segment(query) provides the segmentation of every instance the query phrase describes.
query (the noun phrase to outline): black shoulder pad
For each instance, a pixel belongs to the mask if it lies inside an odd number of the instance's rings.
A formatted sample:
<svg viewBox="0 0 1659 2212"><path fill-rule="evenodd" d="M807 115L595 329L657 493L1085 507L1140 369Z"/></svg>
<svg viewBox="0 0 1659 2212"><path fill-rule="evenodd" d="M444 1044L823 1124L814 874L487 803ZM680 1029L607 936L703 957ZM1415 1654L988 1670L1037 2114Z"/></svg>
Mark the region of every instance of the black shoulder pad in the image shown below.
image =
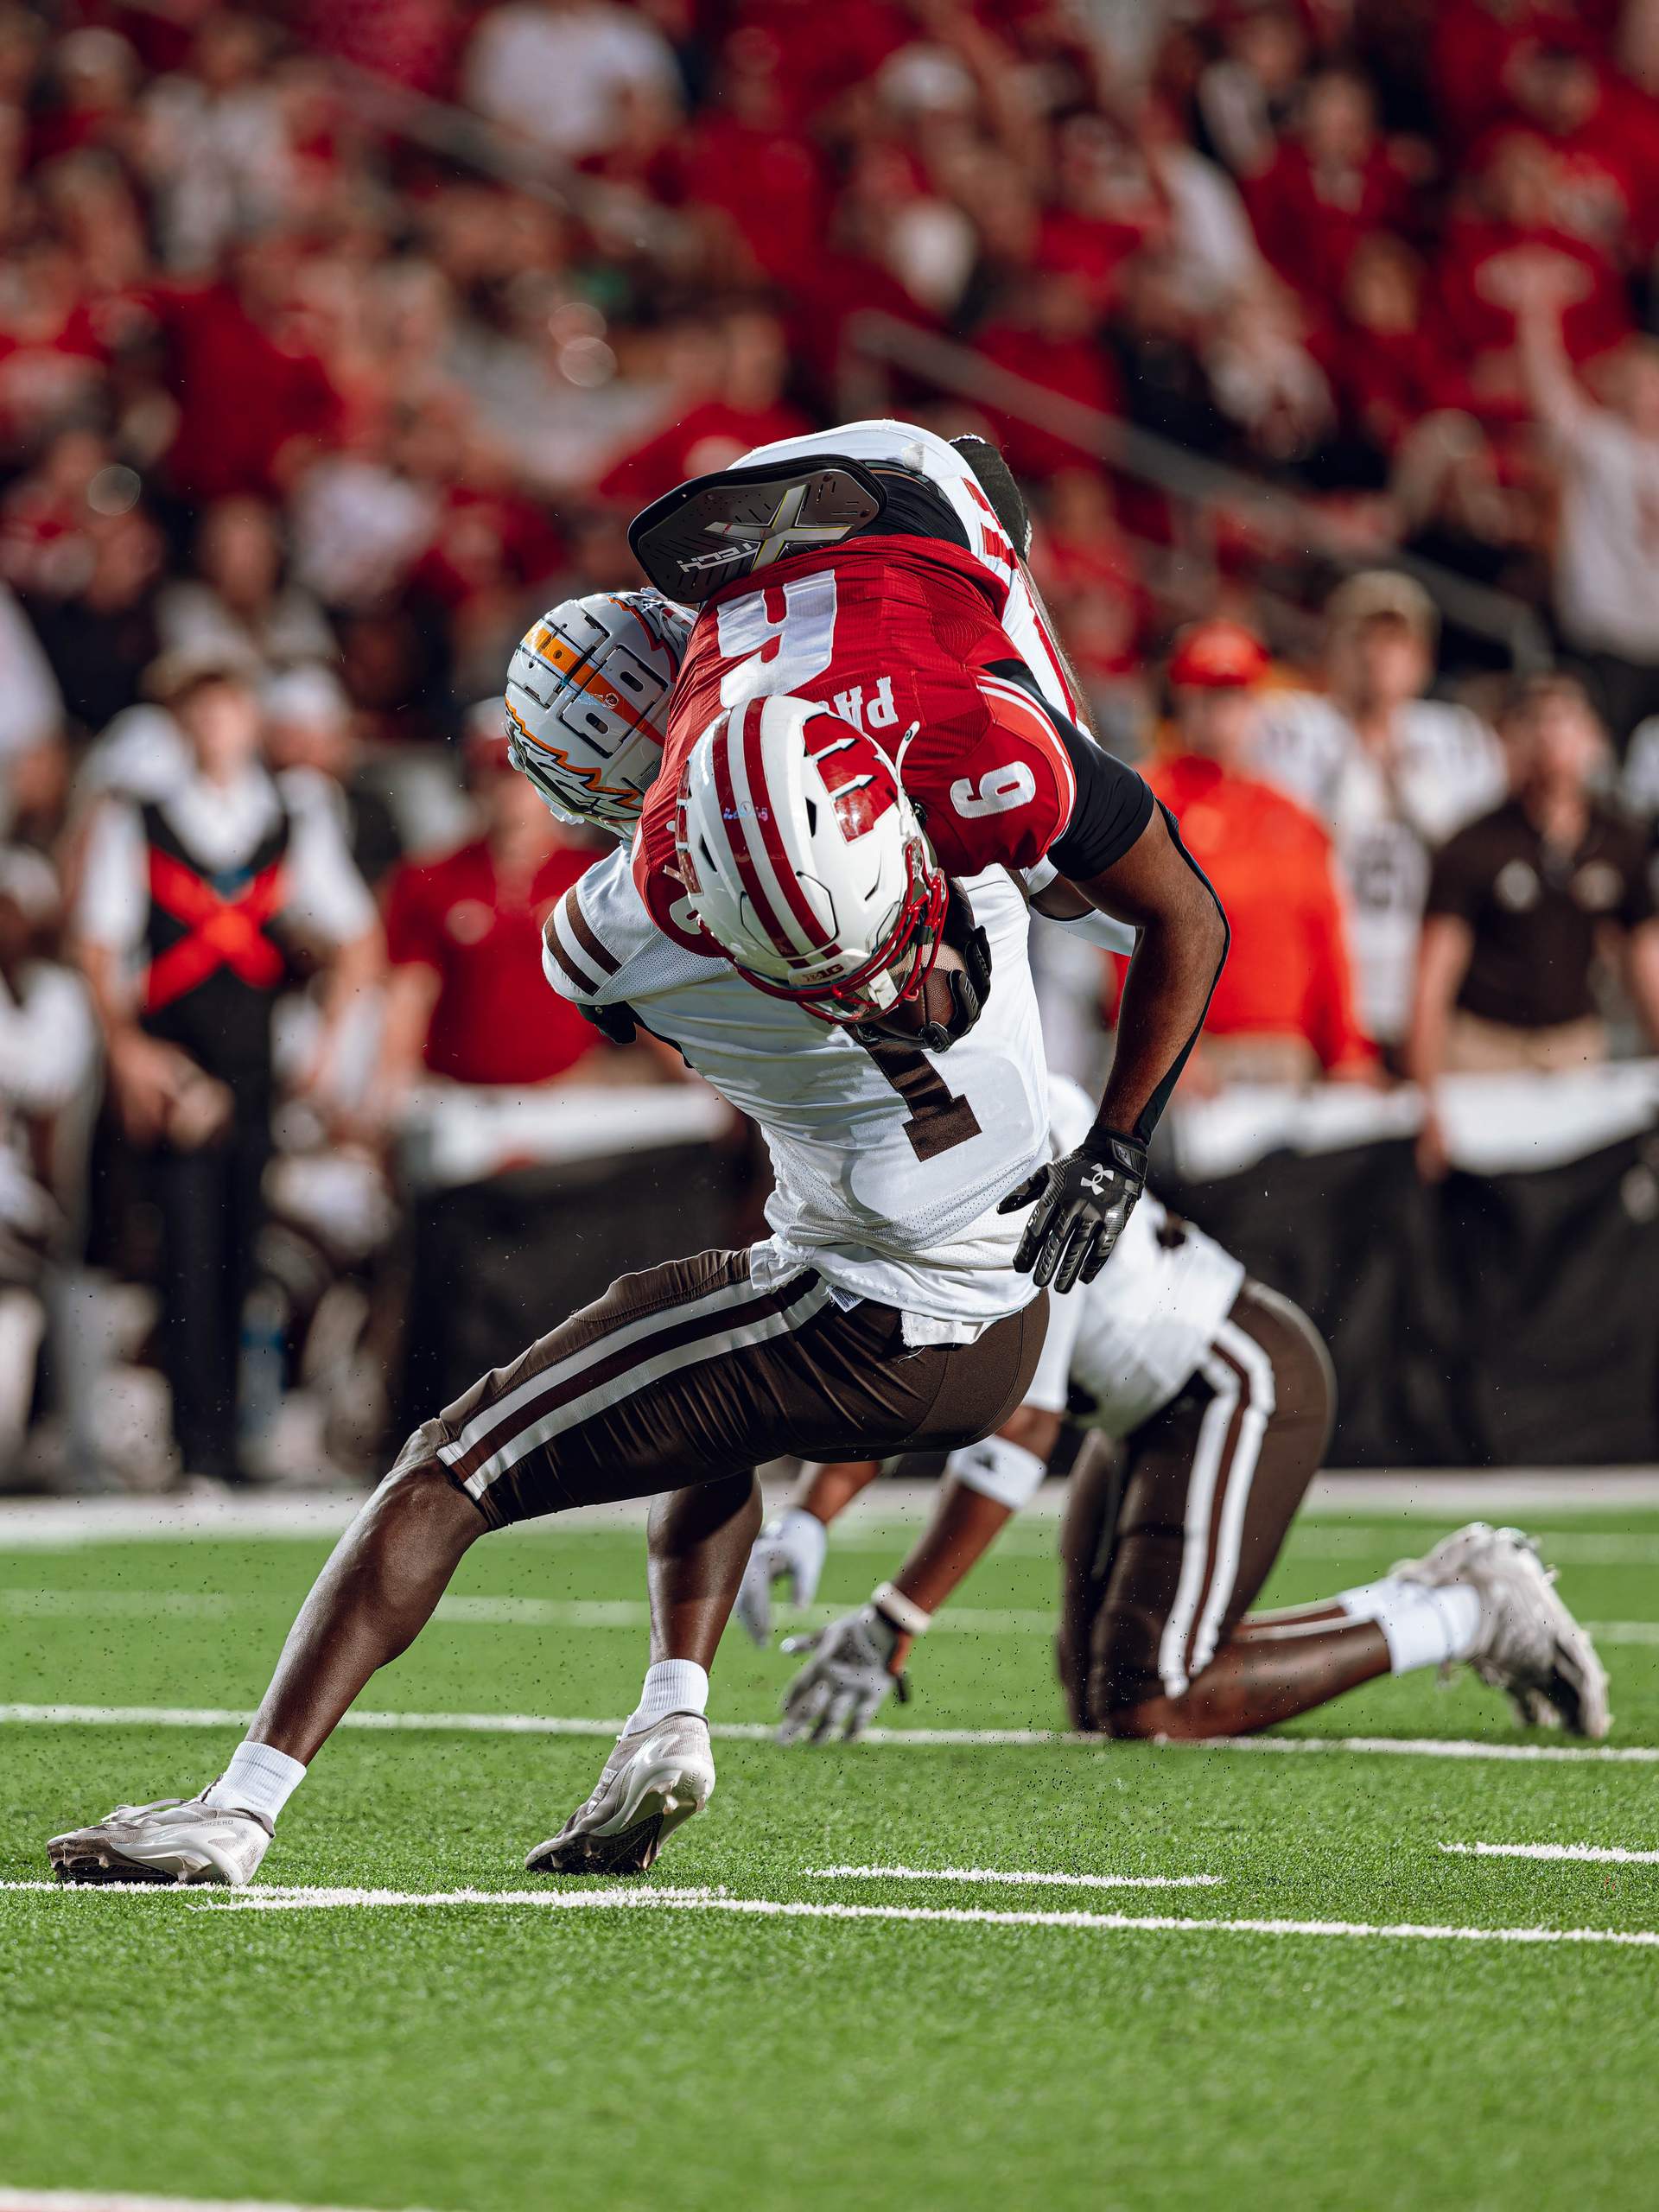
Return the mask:
<svg viewBox="0 0 1659 2212"><path fill-rule="evenodd" d="M596 1005L581 1000L575 1001L582 1015L614 1044L630 1045L635 1040L637 1026L635 1017L630 1006L621 1002Z"/></svg>
<svg viewBox="0 0 1659 2212"><path fill-rule="evenodd" d="M1001 451L988 442L970 434L949 441L968 462L989 501L995 515L1021 559L1029 554L1033 526L1026 500Z"/></svg>
<svg viewBox="0 0 1659 2212"><path fill-rule="evenodd" d="M690 480L644 509L629 525L629 544L650 582L671 600L699 606L718 590L791 556L838 543L879 521L887 505L886 492L866 467L846 457L826 454L732 470Z"/></svg>

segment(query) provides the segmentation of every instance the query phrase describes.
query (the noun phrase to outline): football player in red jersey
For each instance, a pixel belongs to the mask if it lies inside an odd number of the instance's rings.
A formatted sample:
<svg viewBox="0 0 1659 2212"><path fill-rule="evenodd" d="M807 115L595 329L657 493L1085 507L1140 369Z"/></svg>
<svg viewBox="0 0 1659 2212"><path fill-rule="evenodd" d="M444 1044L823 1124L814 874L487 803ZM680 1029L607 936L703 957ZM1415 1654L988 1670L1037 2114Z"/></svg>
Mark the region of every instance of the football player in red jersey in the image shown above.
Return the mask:
<svg viewBox="0 0 1659 2212"><path fill-rule="evenodd" d="M760 448L735 469L683 486L637 517L629 532L637 556L657 588L701 609L672 699L661 773L647 795L633 853L636 883L658 926L686 948L720 956L691 917L677 842L691 750L711 725L753 702L785 695L829 707L885 750L947 877L1049 865L1089 903L1139 931L1122 1002L1115 1060L1096 1122L1076 1151L1009 1193L1009 1205L1033 1205L1020 1264L1062 1292L1097 1274L1144 1182L1146 1144L1197 1035L1228 946L1225 918L1207 880L1183 849L1175 821L1135 772L1103 751L1078 725L1078 700L1023 562L1029 527L1019 493L995 449L980 440L948 443L913 423L873 420Z"/></svg>

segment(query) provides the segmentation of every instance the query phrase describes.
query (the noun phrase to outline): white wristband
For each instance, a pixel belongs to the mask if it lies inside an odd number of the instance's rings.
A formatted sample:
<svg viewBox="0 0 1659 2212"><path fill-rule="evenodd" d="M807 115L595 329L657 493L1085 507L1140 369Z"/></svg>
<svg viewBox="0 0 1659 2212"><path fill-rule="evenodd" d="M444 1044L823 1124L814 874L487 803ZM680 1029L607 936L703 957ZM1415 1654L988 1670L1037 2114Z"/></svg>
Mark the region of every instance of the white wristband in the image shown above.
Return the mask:
<svg viewBox="0 0 1659 2212"><path fill-rule="evenodd" d="M925 1633L931 1625L932 1616L896 1588L890 1580L877 1586L869 1603L892 1624L905 1633L913 1637Z"/></svg>

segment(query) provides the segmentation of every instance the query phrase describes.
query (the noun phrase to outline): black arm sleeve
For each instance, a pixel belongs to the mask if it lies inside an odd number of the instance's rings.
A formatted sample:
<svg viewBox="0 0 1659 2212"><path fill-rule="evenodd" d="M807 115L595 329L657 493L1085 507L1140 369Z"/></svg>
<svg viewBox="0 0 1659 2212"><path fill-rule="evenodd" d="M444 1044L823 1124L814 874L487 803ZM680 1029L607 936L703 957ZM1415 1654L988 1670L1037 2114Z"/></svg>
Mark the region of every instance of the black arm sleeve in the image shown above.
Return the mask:
<svg viewBox="0 0 1659 2212"><path fill-rule="evenodd" d="M1023 662L1012 660L991 664L987 671L1019 684L1038 702L1065 743L1076 780L1077 797L1070 823L1050 849L1048 857L1065 876L1075 882L1087 882L1113 865L1136 842L1151 818L1154 799L1149 787L1136 772L1096 744L1045 697Z"/></svg>

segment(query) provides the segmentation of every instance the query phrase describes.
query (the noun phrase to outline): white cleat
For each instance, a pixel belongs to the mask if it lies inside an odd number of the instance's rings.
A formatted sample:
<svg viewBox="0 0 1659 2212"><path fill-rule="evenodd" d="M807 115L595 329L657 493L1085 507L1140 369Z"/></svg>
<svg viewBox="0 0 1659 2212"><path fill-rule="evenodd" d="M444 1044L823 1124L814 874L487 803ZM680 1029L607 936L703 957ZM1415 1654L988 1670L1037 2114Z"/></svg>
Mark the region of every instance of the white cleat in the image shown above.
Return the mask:
<svg viewBox="0 0 1659 2212"><path fill-rule="evenodd" d="M1598 1740L1606 1737L1611 1724L1607 1677L1589 1635L1569 1611L1554 1587L1554 1570L1544 1567L1535 1541L1516 1528L1495 1529L1477 1521L1441 1541L1424 1559L1398 1563L1392 1572L1402 1579L1429 1586L1468 1586L1478 1596L1481 1612L1476 1643L1465 1656L1480 1679L1505 1694L1522 1726L1560 1726L1574 1734Z"/></svg>
<svg viewBox="0 0 1659 2212"><path fill-rule="evenodd" d="M526 1869L543 1873L596 1875L642 1872L651 1866L671 1832L706 1805L715 1789L715 1775L707 1723L701 1716L676 1713L618 1740L592 1793L557 1834L527 1854Z"/></svg>
<svg viewBox="0 0 1659 2212"><path fill-rule="evenodd" d="M146 1805L118 1807L100 1822L51 1838L47 1847L52 1867L60 1883L72 1885L135 1883L245 1886L257 1871L271 1840L272 1828L260 1815L246 1810L212 1808L200 1797L188 1801L160 1800Z"/></svg>

